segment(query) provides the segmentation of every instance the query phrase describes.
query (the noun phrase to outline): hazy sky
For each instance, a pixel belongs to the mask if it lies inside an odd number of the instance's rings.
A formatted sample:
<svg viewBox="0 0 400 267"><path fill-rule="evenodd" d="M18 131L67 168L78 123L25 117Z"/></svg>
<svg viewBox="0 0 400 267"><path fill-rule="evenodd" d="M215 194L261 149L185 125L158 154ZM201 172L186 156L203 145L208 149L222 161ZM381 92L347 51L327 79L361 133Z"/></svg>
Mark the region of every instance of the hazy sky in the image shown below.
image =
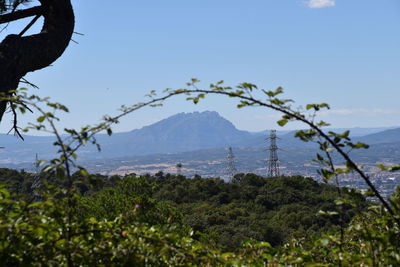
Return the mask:
<svg viewBox="0 0 400 267"><path fill-rule="evenodd" d="M74 40L80 44L71 43L64 55L52 66L28 75L28 80L38 85L41 89L35 92L66 104L72 112L63 118L63 126L74 127L96 122L105 114L115 114L119 106L133 104L144 100L144 94L153 89L180 88L192 77L200 78L206 84L222 79L232 85L245 81L252 82L267 90L281 86L285 88L285 95L300 104L323 102L331 103L333 110L320 116L325 120L332 122L335 127L361 127L400 126L400 0L322 0L303 1L291 0L148 0L144 1L130 0L113 1L73 0L76 16L76 31L85 35L75 35ZM233 122L240 129L255 131L276 128L277 113L261 109L247 109L237 110L233 102L223 98L212 98L196 106L178 98L168 102L161 108L150 108L139 111L125 118L115 131L125 131L144 126L179 112L214 110ZM23 25L10 25L0 36L16 32ZM9 114L0 128L2 132L7 131L11 118ZM23 124L32 117L21 119Z"/></svg>

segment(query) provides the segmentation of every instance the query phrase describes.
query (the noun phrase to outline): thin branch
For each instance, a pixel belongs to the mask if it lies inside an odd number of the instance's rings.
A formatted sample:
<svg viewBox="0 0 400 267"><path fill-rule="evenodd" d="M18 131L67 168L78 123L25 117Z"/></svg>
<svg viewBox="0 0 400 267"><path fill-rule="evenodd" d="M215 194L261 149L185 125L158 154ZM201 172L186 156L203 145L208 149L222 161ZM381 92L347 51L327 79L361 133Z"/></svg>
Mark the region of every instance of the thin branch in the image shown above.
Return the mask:
<svg viewBox="0 0 400 267"><path fill-rule="evenodd" d="M339 249L342 254L343 251L344 231L344 220L343 216L344 212L344 207L342 203L340 206L339 220L340 226L340 240ZM336 174L335 172L335 168L331 154L327 151L325 151L325 153L328 159L330 169L335 174L335 178L336 186L338 194L339 197L342 198L342 193L340 187L339 178L337 172ZM342 266L342 261L339 256L339 266Z"/></svg>
<svg viewBox="0 0 400 267"><path fill-rule="evenodd" d="M41 16L42 15L36 15L32 21L20 32L19 36L23 36L33 25Z"/></svg>
<svg viewBox="0 0 400 267"><path fill-rule="evenodd" d="M40 88L36 85L30 82L24 78L23 79L22 77L20 82L24 83L36 89L38 89Z"/></svg>
<svg viewBox="0 0 400 267"><path fill-rule="evenodd" d="M13 125L9 132L7 133L9 133L13 130L14 130L14 134L19 135L17 136L23 140L24 140L24 139L20 132L19 133L18 124L17 114L15 109L13 105L10 105L12 113L13 113Z"/></svg>
<svg viewBox="0 0 400 267"><path fill-rule="evenodd" d="M35 7L34 7L22 10L12 12L4 15L0 15L0 24L2 24L10 22L29 17L41 15L43 14L43 10L44 10L43 6L37 6Z"/></svg>

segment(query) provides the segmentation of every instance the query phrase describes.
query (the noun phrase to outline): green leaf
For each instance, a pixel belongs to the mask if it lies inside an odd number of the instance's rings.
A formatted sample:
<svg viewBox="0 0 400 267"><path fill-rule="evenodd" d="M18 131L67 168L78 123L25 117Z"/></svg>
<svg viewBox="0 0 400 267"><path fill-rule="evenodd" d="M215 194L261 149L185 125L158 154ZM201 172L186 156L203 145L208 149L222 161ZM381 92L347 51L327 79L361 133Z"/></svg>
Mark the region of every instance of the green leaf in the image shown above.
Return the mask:
<svg viewBox="0 0 400 267"><path fill-rule="evenodd" d="M306 110L310 110L310 109L315 107L315 105L313 104L307 104L306 106Z"/></svg>
<svg viewBox="0 0 400 267"><path fill-rule="evenodd" d="M45 116L41 116L36 119L38 123L39 122L40 123L44 121L45 120Z"/></svg>
<svg viewBox="0 0 400 267"><path fill-rule="evenodd" d="M369 147L370 146L366 144L361 142L358 142L352 147L356 149L363 148L368 149Z"/></svg>
<svg viewBox="0 0 400 267"><path fill-rule="evenodd" d="M90 176L89 175L89 174L86 169L82 168L80 170L81 175L85 176L86 177Z"/></svg>
<svg viewBox="0 0 400 267"><path fill-rule="evenodd" d="M320 240L321 245L325 247L329 245L329 240L325 238Z"/></svg>
<svg viewBox="0 0 400 267"><path fill-rule="evenodd" d="M278 121L277 120L278 125L282 127L286 125L288 121L287 119L282 119Z"/></svg>
<svg viewBox="0 0 400 267"><path fill-rule="evenodd" d="M330 124L326 122L321 120L321 121L317 123L318 128L319 127L330 126Z"/></svg>
<svg viewBox="0 0 400 267"><path fill-rule="evenodd" d="M400 165L396 165L388 167L381 164L375 166L383 171L390 172L392 172L399 171L400 169Z"/></svg>
<svg viewBox="0 0 400 267"><path fill-rule="evenodd" d="M330 108L328 104L324 103L320 103L322 104L307 104L306 106L306 110L314 109L315 111L319 111L320 109L325 108L329 109Z"/></svg>
<svg viewBox="0 0 400 267"><path fill-rule="evenodd" d="M1 188L0 190L0 194L4 197L2 198L6 198L6 199L10 197L10 194L8 190L4 188Z"/></svg>

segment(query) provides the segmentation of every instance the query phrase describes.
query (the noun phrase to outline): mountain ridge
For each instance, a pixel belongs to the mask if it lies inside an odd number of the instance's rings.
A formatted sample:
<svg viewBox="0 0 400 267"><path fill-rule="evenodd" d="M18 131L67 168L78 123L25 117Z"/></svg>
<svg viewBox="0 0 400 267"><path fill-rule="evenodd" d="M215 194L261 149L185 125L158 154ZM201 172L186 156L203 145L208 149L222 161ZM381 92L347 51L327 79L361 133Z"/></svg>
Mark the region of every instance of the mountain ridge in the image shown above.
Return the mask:
<svg viewBox="0 0 400 267"><path fill-rule="evenodd" d="M268 131L255 133L236 129L234 124L223 117L215 111L205 111L203 112L179 113L142 128L120 133L114 133L111 137L105 134L98 134L96 137L102 148L102 152L98 153L95 146L85 146L79 152L79 157L83 160L100 159L159 154L177 153L197 150L232 146L237 147L268 147ZM52 144L55 139L50 136L25 136L25 142L12 136L0 134L0 145L7 148L0 150L0 164L13 164L21 162L33 162L36 152L42 160L54 158L56 149ZM400 143L400 128L388 129L375 133L381 128L355 128L357 134L368 132L372 133L354 139L371 144L392 142ZM283 148L294 147L302 148L311 147L311 143L305 143L293 137L295 131L278 131L278 146Z"/></svg>

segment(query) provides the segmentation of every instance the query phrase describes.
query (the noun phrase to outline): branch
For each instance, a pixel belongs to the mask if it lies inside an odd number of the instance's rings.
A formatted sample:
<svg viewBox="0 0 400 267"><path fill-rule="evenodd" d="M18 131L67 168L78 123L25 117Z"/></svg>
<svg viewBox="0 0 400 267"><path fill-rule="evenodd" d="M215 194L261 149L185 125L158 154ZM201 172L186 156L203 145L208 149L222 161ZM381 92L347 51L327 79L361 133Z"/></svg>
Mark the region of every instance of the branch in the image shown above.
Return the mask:
<svg viewBox="0 0 400 267"><path fill-rule="evenodd" d="M10 105L12 113L13 113L13 126L8 133L9 133L13 130L14 130L14 134L16 135L24 141L24 139L20 132L19 133L18 124L17 114L14 106L12 105Z"/></svg>
<svg viewBox="0 0 400 267"><path fill-rule="evenodd" d="M4 15L0 15L0 24L2 24L25 18L35 16L42 15L43 13L44 8L41 6L37 6L35 7L34 7L9 13Z"/></svg>
<svg viewBox="0 0 400 267"><path fill-rule="evenodd" d="M19 36L23 36L33 25L41 16L42 15L36 15L32 21L20 32Z"/></svg>

